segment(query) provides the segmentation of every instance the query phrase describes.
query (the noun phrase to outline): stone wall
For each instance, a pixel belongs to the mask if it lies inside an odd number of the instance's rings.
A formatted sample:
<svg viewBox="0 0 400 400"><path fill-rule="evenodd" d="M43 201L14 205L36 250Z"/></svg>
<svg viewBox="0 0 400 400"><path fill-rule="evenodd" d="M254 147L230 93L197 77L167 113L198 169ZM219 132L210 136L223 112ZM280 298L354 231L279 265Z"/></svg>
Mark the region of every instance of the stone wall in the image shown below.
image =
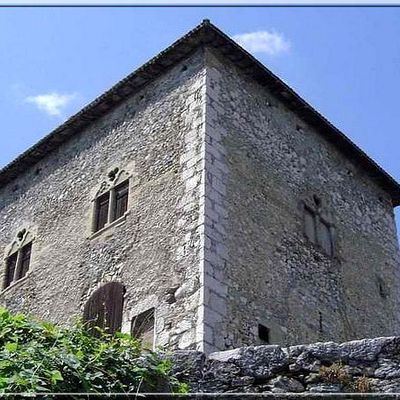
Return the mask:
<svg viewBox="0 0 400 400"><path fill-rule="evenodd" d="M361 167L351 161L313 127L308 125L264 87L257 83L220 55L211 50L207 54L207 75L206 136L210 155L207 170L218 170L218 177L210 175L208 187L212 189L206 216L209 228L206 233L209 259L208 274L227 285L209 304L209 324L216 335L209 334L210 348L222 350L260 342L256 329L259 323L270 329L270 343L277 344L309 343L322 340L347 340L400 333L399 300L400 264L393 210L389 195L370 178ZM320 202L321 214L331 225L334 238L334 255L330 256L304 236L304 205L315 207L316 200Z"/></svg>
<svg viewBox="0 0 400 400"><path fill-rule="evenodd" d="M341 340L399 333L400 265L392 205L388 195L358 167L266 90L221 56L208 49L199 50L169 70L41 160L37 165L0 189L0 255L6 258L18 232L25 228L34 239L31 268L27 276L0 293L0 303L15 311L24 311L65 325L80 315L89 296L101 285L112 280L121 281L126 287L122 330L129 332L133 316L155 307L155 346L197 349L206 353L260 343L257 330L259 323L269 329L269 342L280 344L308 343L318 340ZM110 171L117 167L130 177L129 209L124 217L101 232L92 233L93 207L95 196ZM321 203L324 216L335 229L335 256L328 256L305 237L302 212L304 205L314 202L317 197Z"/></svg>
<svg viewBox="0 0 400 400"><path fill-rule="evenodd" d="M207 358L203 353L192 351L176 352L173 357L175 365L174 372L177 378L188 383L192 392L217 393L294 393L305 394L354 392L359 393L400 393L400 336L383 338L365 339L338 344L333 342L319 343L286 347L276 345L243 347L238 349L212 353Z"/></svg>
<svg viewBox="0 0 400 400"><path fill-rule="evenodd" d="M203 149L205 72L202 49L164 74L41 160L37 165L0 189L0 258L5 257L19 230L26 229L34 236L31 267L27 276L1 292L0 303L13 311L22 311L63 324L70 323L76 316L80 316L85 302L98 286L112 280L121 281L126 287L123 330L130 332L130 322L135 315L152 307L156 307L156 345L183 348L195 345L200 294L199 271L201 248L199 226L200 212L199 208L200 186L204 165ZM93 199L110 170L116 167L131 176L128 213L117 224L99 233L92 234Z"/></svg>

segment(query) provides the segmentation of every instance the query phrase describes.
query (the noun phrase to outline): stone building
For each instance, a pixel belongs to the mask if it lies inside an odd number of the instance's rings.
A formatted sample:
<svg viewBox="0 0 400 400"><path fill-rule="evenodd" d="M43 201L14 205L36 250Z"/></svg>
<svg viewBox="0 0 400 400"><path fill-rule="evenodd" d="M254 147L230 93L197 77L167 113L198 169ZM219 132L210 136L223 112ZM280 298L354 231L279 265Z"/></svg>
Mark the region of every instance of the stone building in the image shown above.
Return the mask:
<svg viewBox="0 0 400 400"><path fill-rule="evenodd" d="M114 330L131 332L158 346L199 349L207 352L257 343L297 344L330 339L339 341L365 337L400 334L399 277L400 263L393 208L400 204L400 186L359 148L259 62L207 20L102 95L0 171L0 254L3 259L1 303L12 310L25 312L66 325L79 316Z"/></svg>

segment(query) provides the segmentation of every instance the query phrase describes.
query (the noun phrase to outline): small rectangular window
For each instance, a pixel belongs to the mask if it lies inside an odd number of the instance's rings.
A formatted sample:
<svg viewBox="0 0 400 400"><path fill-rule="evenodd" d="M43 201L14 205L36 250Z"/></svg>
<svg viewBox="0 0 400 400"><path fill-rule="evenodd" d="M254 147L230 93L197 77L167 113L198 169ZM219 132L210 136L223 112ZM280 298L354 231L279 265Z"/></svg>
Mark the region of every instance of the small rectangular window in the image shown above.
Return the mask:
<svg viewBox="0 0 400 400"><path fill-rule="evenodd" d="M259 338L262 342L266 344L270 344L270 332L269 328L261 324L259 324L258 327L258 334Z"/></svg>
<svg viewBox="0 0 400 400"><path fill-rule="evenodd" d="M140 314L133 318L131 328L131 335L136 338L141 342L143 347L150 349L154 348L153 347L154 335L154 326L155 322L154 315L154 308L146 311Z"/></svg>
<svg viewBox="0 0 400 400"><path fill-rule="evenodd" d="M114 219L117 219L123 216L127 210L128 206L128 201L129 183L130 182L126 181L115 188L115 208Z"/></svg>
<svg viewBox="0 0 400 400"><path fill-rule="evenodd" d="M16 278L17 280L22 278L25 276L29 269L31 257L32 243L30 243L26 245L21 249L20 261L18 270L18 274Z"/></svg>
<svg viewBox="0 0 400 400"><path fill-rule="evenodd" d="M6 272L4 282L4 288L7 288L13 282L15 270L17 265L18 253L16 252L7 258L6 265Z"/></svg>
<svg viewBox="0 0 400 400"><path fill-rule="evenodd" d="M108 220L109 205L110 201L110 196L109 191L101 196L96 200L96 224L95 231L97 231L101 229L107 224Z"/></svg>

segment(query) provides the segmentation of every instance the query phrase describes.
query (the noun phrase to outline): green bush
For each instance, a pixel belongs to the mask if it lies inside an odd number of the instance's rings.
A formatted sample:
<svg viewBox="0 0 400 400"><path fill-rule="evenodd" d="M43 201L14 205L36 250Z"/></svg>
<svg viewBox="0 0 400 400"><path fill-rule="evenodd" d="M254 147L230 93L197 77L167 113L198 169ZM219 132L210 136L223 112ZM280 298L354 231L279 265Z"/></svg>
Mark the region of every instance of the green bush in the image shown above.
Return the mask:
<svg viewBox="0 0 400 400"><path fill-rule="evenodd" d="M119 333L111 335L99 330L97 337L89 334L82 324L78 323L70 329L60 328L50 323L37 321L20 314L12 315L7 310L0 308L0 393L127 393L159 390L180 392L186 389L171 376L171 362L165 357L141 348L140 343L129 335Z"/></svg>

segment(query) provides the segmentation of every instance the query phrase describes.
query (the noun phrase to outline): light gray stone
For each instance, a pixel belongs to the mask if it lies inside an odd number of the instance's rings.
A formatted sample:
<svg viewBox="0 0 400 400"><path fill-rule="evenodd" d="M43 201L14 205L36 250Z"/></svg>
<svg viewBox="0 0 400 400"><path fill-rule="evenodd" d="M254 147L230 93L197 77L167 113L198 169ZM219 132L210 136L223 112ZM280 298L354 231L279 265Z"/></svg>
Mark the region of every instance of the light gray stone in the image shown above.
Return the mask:
<svg viewBox="0 0 400 400"><path fill-rule="evenodd" d="M338 393L342 392L343 387L339 384L324 384L320 383L322 384L311 384L307 386L307 391L311 392L312 393Z"/></svg>
<svg viewBox="0 0 400 400"><path fill-rule="evenodd" d="M358 360L375 361L382 350L383 346L392 340L391 338L383 338L366 339L348 342L341 345L341 347L347 351L350 359Z"/></svg>
<svg viewBox="0 0 400 400"><path fill-rule="evenodd" d="M281 370L285 369L288 365L288 355L278 346L261 346L253 347L251 346L246 348L241 348L241 358L234 362L242 368L243 374L254 377L257 379L265 379L269 378Z"/></svg>
<svg viewBox="0 0 400 400"><path fill-rule="evenodd" d="M208 357L211 361L212 360L223 362L233 362L234 360L238 360L241 358L241 354L242 350L240 349L235 349L231 350L225 351L211 353Z"/></svg>
<svg viewBox="0 0 400 400"><path fill-rule="evenodd" d="M132 317L152 307L156 308L155 316L164 319L164 324L157 324L156 343L171 348L193 346L199 301L193 309L191 295L199 288L200 236L195 227L200 218L198 182L201 178L203 169L187 168L186 160L202 160L201 144L204 133L201 111L205 100L203 92L190 106L199 107L200 119L188 109L189 96L205 85L203 55L199 52L189 59L186 74L180 73L181 65L176 66L75 135L55 152L47 154L35 167L21 174L10 184L0 188L0 259L4 257L8 247L22 228L35 232L32 250L31 268L27 278L0 294L0 303L13 311L23 311L67 326L82 313L85 302L97 287L111 280L122 282L126 289L123 312L123 328L129 331ZM92 238L93 198L103 181L107 181L109 171L117 167L130 175L129 212L120 224L109 228ZM182 319L190 319L190 334L183 329L178 335L172 332ZM168 290L175 285L179 288L174 300ZM18 192L12 191L18 185Z"/></svg>
<svg viewBox="0 0 400 400"><path fill-rule="evenodd" d="M272 386L272 390L274 393L275 389L279 389L282 393L291 392L300 393L298 392L303 392L305 389L302 383L295 379L282 376L273 379L268 383Z"/></svg>
<svg viewBox="0 0 400 400"><path fill-rule="evenodd" d="M374 371L374 376L381 379L387 379L400 378L400 366L398 361L394 362L389 360Z"/></svg>

